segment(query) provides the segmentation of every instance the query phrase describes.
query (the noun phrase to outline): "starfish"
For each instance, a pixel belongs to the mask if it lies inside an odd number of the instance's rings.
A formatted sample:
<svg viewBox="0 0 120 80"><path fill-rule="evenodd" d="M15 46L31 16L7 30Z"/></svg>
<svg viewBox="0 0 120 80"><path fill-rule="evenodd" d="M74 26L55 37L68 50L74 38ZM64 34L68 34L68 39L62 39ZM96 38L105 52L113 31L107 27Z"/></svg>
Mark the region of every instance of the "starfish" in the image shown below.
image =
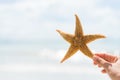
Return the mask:
<svg viewBox="0 0 120 80"><path fill-rule="evenodd" d="M62 60L61 59L61 64L63 62L72 56L79 50L83 53L85 54L83 55L89 56L87 57L92 58L93 57L93 53L91 51L87 46L87 42L88 43L97 39L104 38L105 38L105 36L100 34L88 35L84 35L83 32L81 23L77 15L75 15L76 21L76 23L75 34L69 34L59 30L55 30L58 32L59 32L59 33L65 40L71 44L66 54Z"/></svg>

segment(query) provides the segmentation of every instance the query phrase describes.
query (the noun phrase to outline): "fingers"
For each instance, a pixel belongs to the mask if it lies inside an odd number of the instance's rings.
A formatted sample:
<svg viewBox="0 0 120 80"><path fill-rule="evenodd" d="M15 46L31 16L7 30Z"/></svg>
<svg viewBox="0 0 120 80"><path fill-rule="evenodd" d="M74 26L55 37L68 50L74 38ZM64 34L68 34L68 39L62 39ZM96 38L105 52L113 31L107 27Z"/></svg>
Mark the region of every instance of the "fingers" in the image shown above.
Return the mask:
<svg viewBox="0 0 120 80"><path fill-rule="evenodd" d="M95 55L100 57L109 62L113 63L117 61L118 59L118 57L116 56L111 55L102 53L103 54L99 53L101 54L98 53L96 54Z"/></svg>
<svg viewBox="0 0 120 80"><path fill-rule="evenodd" d="M101 65L96 63L97 62L92 63L95 65L98 65L99 68L103 67ZM106 70L104 69L101 70L102 73L106 73Z"/></svg>
<svg viewBox="0 0 120 80"><path fill-rule="evenodd" d="M101 66L106 70L108 70L111 65L112 67L112 64L110 63L98 56L93 56L93 59L96 65L97 63L100 68Z"/></svg>
<svg viewBox="0 0 120 80"><path fill-rule="evenodd" d="M95 62L92 64L97 65L99 66L97 67L103 67L101 65Z"/></svg>
<svg viewBox="0 0 120 80"><path fill-rule="evenodd" d="M119 57L107 54L104 54L98 53L93 56L94 65L98 65L98 67L102 67L104 68L100 71L103 73L109 73L109 70L110 72L112 68L112 64L118 62L119 61Z"/></svg>

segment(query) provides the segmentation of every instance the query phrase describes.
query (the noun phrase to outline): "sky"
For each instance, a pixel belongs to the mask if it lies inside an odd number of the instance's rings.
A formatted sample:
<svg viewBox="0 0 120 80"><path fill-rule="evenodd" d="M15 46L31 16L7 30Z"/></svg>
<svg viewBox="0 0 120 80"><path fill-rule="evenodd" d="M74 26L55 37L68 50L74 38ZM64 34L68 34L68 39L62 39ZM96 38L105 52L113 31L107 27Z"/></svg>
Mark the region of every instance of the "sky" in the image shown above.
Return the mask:
<svg viewBox="0 0 120 80"><path fill-rule="evenodd" d="M84 32L86 34L93 34L98 33L103 34L108 37L107 38L106 40L113 40L118 42L120 38L119 35L120 34L119 29L119 22L120 14L119 7L119 2L118 0L112 1L113 0L108 1L100 0L83 0L85 1L79 0L75 0L77 1L71 0L72 1L65 0L67 1L59 0L50 0L52 1L44 0L6 0L2 1L2 0L0 2L0 42L1 44L6 43L37 43L35 42L42 44L48 43L52 43L52 44L58 41L60 41L59 35L56 33L56 29L59 29L70 33L74 33L75 21L75 16L73 15L77 14L79 17L82 23Z"/></svg>
<svg viewBox="0 0 120 80"><path fill-rule="evenodd" d="M0 13L0 20L1 22L0 27L1 25L0 34L1 40L13 40L20 41L29 40L56 39L58 38L58 35L57 35L55 30L58 29L58 28L68 32L70 31L73 32L74 30L74 21L75 23L74 15L76 14L80 17L81 21L84 26L83 28L84 28L85 33L100 33L104 34L109 37L117 39L118 37L119 39L119 16L120 18L119 12L120 14L119 7L119 1L117 0L114 1L110 0L109 2L102 0L94 0L88 1L90 0L83 0L85 1L80 0L74 1L72 0L68 2L67 0L66 1L60 0L50 0L52 1L44 0L14 0L8 1L10 0L3 0L5 1L0 1L0 8L1 6Z"/></svg>
<svg viewBox="0 0 120 80"><path fill-rule="evenodd" d="M72 78L68 78L69 76L76 77L75 79L77 80L82 79L86 80L88 79L83 76L82 78L82 75L87 75L89 80L91 71L93 74L91 78L91 79L98 80L93 75L97 76L101 79L107 79L109 78L105 76L107 75L102 75L99 70L90 63L93 62L88 60L83 54L79 54L80 52L67 61L63 64L58 64L60 60L64 55L69 45L66 41L64 41L60 35L56 32L56 28L69 33L74 33L75 23L75 16L73 15L77 14L78 15L83 26L84 35L85 34L95 34L97 33L105 35L107 38L92 42L89 46L93 52L99 51L102 52L112 52L116 54L119 54L120 44L119 42L120 38L120 33L119 28L120 22L120 1L118 0L108 0L110 1L104 0L0 0L0 54L1 58L0 65L0 70L2 75L1 78L3 80L10 80L8 79L15 80L40 80L38 79L46 80L50 79L54 80L59 78L60 79L66 79L73 80ZM97 71L99 71L98 75L97 73L96 75ZM84 63L86 64L81 66L81 64L85 64ZM43 75L43 77L41 76L39 75ZM56 76L55 78L52 76ZM27 77L32 76L29 78ZM96 72L94 69L95 68ZM81 77L78 76L80 75ZM48 78L45 77L47 76Z"/></svg>

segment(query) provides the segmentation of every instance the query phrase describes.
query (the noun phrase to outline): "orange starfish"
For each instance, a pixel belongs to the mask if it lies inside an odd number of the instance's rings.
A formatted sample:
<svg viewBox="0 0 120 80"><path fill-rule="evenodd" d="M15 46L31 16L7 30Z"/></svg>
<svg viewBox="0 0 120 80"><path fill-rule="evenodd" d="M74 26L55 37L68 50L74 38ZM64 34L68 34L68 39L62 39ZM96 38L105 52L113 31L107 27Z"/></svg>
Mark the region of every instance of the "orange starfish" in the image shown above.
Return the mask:
<svg viewBox="0 0 120 80"><path fill-rule="evenodd" d="M94 57L93 56L92 52L90 50L87 46L86 44L97 39L101 38L105 38L105 36L103 35L98 34L90 35L84 35L83 33L82 26L79 19L77 15L75 15L76 19L76 24L75 35L66 33L59 30L55 30L58 32L59 32L62 37L71 44L66 54L62 60L61 59L61 63L65 61L65 60L69 58L79 50L83 53L90 58Z"/></svg>

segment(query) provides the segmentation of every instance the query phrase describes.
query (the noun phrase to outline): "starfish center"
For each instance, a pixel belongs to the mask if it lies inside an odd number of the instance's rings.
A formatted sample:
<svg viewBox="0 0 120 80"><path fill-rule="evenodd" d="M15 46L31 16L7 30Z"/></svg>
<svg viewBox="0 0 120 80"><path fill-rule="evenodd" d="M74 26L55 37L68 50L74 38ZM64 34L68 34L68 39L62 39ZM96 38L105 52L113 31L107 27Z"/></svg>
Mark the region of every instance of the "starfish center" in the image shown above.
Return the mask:
<svg viewBox="0 0 120 80"><path fill-rule="evenodd" d="M73 45L74 43L74 46L79 47L81 45L83 45L83 37L75 37L73 43L74 41Z"/></svg>

